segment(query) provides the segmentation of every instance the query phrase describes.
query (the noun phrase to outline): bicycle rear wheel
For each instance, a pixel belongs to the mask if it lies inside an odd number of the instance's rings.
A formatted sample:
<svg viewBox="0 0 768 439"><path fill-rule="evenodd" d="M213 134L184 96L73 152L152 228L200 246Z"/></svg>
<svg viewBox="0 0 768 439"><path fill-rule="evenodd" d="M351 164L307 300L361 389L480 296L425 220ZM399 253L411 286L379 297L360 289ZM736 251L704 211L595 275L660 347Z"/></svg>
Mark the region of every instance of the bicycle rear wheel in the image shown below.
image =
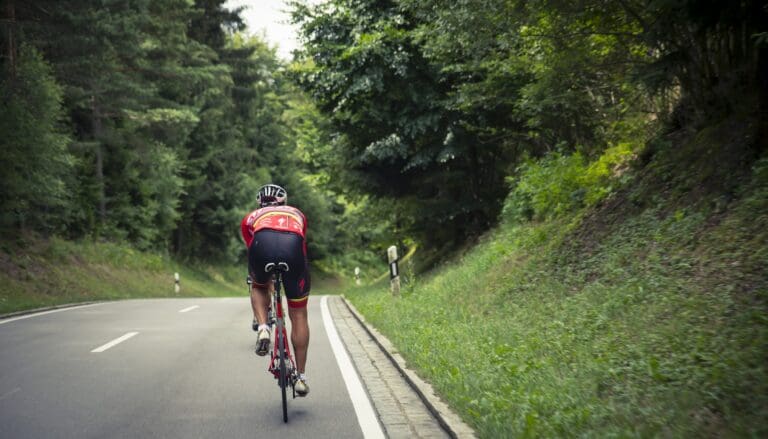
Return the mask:
<svg viewBox="0 0 768 439"><path fill-rule="evenodd" d="M284 422L288 423L287 404L287 399L286 388L288 384L288 379L285 348L285 337L282 329L282 325L279 325L278 332L278 344L279 366L279 385L281 389L283 418Z"/></svg>

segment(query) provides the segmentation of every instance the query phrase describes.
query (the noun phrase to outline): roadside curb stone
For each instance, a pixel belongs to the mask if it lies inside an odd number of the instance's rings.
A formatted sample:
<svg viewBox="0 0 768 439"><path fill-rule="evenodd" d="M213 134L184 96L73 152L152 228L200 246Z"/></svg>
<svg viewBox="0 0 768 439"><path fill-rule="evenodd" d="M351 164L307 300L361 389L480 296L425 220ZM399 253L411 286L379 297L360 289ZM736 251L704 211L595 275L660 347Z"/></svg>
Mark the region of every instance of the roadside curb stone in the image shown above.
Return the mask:
<svg viewBox="0 0 768 439"><path fill-rule="evenodd" d="M397 370L402 377L418 396L423 404L449 437L462 439L467 438L477 438L475 432L455 414L449 406L441 400L433 390L432 386L406 367L406 362L387 338L366 322L364 318L348 300L342 295L341 300L357 321L377 345L386 357ZM419 424L428 423L429 419L421 419L410 422ZM423 436L427 437L437 437L435 436Z"/></svg>
<svg viewBox="0 0 768 439"><path fill-rule="evenodd" d="M385 437L392 439L431 438L449 439L449 435L396 368L339 296L330 296L328 303L337 330L367 393Z"/></svg>

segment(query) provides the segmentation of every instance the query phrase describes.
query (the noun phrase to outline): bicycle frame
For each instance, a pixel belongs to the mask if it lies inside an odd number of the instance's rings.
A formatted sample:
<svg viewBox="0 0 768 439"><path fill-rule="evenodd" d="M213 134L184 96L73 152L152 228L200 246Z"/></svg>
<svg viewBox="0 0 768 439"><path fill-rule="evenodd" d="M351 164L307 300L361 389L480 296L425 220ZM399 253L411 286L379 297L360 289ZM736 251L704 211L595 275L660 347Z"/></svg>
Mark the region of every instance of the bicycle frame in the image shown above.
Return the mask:
<svg viewBox="0 0 768 439"><path fill-rule="evenodd" d="M272 351L267 370L276 379L281 390L283 419L287 424L288 420L286 390L289 385L292 390L292 397L296 397L295 385L298 378L297 368L291 350L284 318L281 290L284 286L282 279L282 274L290 269L284 261L277 264L269 263L265 266L265 271L272 274L272 288L269 292L270 298L267 320L272 336ZM248 276L247 281L249 288L253 288L251 277Z"/></svg>
<svg viewBox="0 0 768 439"><path fill-rule="evenodd" d="M287 331L284 321L283 306L281 293L282 277L282 270L276 269L274 279L274 290L272 295L270 315L269 318L270 330L274 335L272 352L270 362L268 366L268 371L274 375L275 379L279 379L279 363L280 355L278 343L278 331L282 332L283 339L286 340L285 345L285 354L290 372L289 380L292 388L295 381L294 373L296 369L296 365L288 341ZM276 331L271 329L277 327Z"/></svg>
<svg viewBox="0 0 768 439"><path fill-rule="evenodd" d="M277 379L281 392L283 421L288 423L287 398L287 387L290 386L292 391L292 398L296 397L295 385L297 378L296 365L291 352L285 325L281 292L282 284L282 274L289 269L287 263L281 262L276 265L272 263L265 265L265 271L273 273L273 290L269 320L270 328L274 327L273 348L268 370Z"/></svg>

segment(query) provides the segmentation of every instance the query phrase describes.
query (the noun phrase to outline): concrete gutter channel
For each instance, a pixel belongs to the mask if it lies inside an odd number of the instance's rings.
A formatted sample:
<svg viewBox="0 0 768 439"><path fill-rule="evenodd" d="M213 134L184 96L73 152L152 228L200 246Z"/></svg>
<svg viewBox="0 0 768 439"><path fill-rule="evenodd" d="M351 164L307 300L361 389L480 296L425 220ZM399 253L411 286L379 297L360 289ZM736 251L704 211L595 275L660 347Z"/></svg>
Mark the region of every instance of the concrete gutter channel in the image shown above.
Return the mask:
<svg viewBox="0 0 768 439"><path fill-rule="evenodd" d="M414 424L423 424L419 422L411 422L411 432L407 435L392 431L387 427L387 423L380 412L379 415L388 437L439 437L464 438L476 438L475 432L456 415L436 394L431 385L423 380L406 367L406 362L396 350L390 341L365 321L365 319L345 297L341 295L341 300L347 309L380 351L397 371L403 380L418 397L425 408L439 425L443 434L438 434L433 430L420 430L418 425L414 429ZM369 376L363 376L363 371L359 370L370 394ZM406 416L412 411L412 407L407 407ZM371 394L375 404L378 398ZM397 383L389 383L389 386L397 386ZM360 364L355 360L356 365L360 370ZM369 350L369 358L374 355ZM383 378L391 381L391 376ZM374 363L377 359L370 358ZM403 405L401 400L399 405Z"/></svg>

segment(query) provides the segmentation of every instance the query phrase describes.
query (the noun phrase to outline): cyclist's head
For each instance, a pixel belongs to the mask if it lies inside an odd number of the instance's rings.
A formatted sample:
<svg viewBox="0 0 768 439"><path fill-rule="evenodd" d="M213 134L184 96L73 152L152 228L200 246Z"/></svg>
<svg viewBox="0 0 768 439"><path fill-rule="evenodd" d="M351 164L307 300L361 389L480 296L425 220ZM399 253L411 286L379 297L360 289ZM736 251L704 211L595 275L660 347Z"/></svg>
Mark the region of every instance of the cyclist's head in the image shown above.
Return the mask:
<svg viewBox="0 0 768 439"><path fill-rule="evenodd" d="M258 193L257 200L260 207L279 205L285 205L287 201L287 193L285 189L275 184L268 184L261 187Z"/></svg>

